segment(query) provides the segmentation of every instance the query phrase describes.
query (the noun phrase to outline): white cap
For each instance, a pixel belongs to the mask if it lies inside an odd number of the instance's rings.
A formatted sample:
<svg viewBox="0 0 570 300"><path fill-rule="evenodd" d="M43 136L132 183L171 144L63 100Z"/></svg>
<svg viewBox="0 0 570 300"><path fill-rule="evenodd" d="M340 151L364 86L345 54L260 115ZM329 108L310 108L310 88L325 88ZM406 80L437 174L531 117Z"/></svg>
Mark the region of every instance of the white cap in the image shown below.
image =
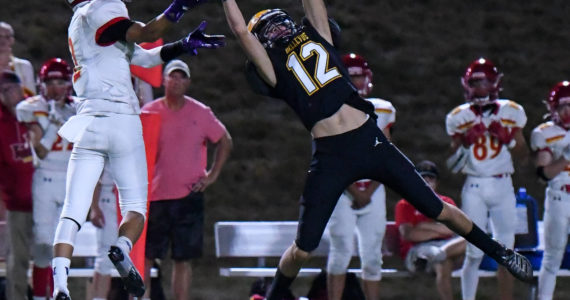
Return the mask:
<svg viewBox="0 0 570 300"><path fill-rule="evenodd" d="M175 59L176 60L172 60L165 66L164 71L164 76L168 76L171 72L178 70L183 72L189 79L190 77L190 70L187 64L181 60Z"/></svg>

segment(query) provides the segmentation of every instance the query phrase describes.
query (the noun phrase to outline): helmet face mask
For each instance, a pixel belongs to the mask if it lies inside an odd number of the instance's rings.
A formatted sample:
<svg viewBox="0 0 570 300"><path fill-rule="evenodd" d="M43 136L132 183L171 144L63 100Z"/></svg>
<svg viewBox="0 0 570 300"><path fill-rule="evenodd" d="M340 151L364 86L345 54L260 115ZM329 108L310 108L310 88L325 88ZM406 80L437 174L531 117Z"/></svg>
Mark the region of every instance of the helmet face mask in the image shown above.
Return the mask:
<svg viewBox="0 0 570 300"><path fill-rule="evenodd" d="M466 101L473 104L482 106L491 103L497 99L501 90L501 81L503 74L499 73L497 69L493 63L483 58L481 58L472 62L461 79L461 83L464 89L465 93L464 93Z"/></svg>
<svg viewBox="0 0 570 300"><path fill-rule="evenodd" d="M370 69L367 62L363 57L359 55L354 53L350 53L343 56L342 58L343 64L347 67L349 75L351 76L351 80L357 89L360 96L365 97L369 95L373 87L372 78L373 80L373 73Z"/></svg>
<svg viewBox="0 0 570 300"><path fill-rule="evenodd" d="M293 36L297 30L297 26L290 16L284 11L280 9L268 9L259 12L251 18L248 24L248 29L260 42L265 48L270 48L277 44L280 45L285 45Z"/></svg>

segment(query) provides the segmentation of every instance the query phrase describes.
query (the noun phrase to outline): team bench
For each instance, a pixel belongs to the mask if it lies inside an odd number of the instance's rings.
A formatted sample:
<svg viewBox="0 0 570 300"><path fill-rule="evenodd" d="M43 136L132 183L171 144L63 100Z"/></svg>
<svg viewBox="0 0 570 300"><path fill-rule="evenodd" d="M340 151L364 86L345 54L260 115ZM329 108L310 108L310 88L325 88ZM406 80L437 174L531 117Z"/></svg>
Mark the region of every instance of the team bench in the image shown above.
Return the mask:
<svg viewBox="0 0 570 300"><path fill-rule="evenodd" d="M241 277L273 277L277 267L266 265L266 258L279 258L295 239L297 227L297 221L248 221L244 222L234 221L224 221L215 223L215 234L216 256L220 258L257 258L257 266L247 267L223 267L219 270L221 276L230 277L236 276ZM398 255L399 251L399 234L394 222L388 222L382 249L383 257ZM328 256L329 242L326 232L318 247L312 254L316 257L324 257ZM405 270L391 269L382 269L383 277L407 277L411 274ZM321 268L302 268L299 273L300 277L317 275L321 272ZM360 274L361 269L348 269L349 272ZM356 235L355 238L355 252L353 256L357 255Z"/></svg>

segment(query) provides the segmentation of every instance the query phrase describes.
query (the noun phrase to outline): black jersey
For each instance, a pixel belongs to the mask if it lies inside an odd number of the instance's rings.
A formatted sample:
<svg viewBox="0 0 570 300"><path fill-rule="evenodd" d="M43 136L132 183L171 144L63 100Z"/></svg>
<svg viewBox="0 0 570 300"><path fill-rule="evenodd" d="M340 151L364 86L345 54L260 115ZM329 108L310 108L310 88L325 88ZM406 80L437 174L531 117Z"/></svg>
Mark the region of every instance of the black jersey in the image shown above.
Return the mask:
<svg viewBox="0 0 570 300"><path fill-rule="evenodd" d="M331 116L340 109L342 105L346 103L375 117L373 106L359 96L356 89L350 81L350 77L342 62L341 57L337 50L318 33L312 26L309 24L301 27L287 45L273 47L266 50L272 62L277 81L276 85L271 91L271 96L285 100L294 110L300 118L306 128L310 130L319 121Z"/></svg>

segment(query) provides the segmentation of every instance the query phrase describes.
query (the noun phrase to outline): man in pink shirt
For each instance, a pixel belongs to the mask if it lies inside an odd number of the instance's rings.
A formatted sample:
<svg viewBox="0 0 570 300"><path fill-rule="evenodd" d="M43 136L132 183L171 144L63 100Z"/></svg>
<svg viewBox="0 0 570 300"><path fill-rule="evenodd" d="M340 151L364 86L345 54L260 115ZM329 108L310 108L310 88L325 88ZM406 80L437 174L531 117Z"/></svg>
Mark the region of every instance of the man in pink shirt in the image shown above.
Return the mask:
<svg viewBox="0 0 570 300"><path fill-rule="evenodd" d="M150 268L154 259L164 258L168 249L168 244L172 243L172 258L174 262L172 274L172 293L176 299L188 299L192 273L189 259L201 257L202 253L204 206L204 190L217 179L223 166L227 159L232 147L231 137L225 127L215 116L209 107L185 94L190 84L190 70L182 60L173 60L165 66L164 75L165 96L145 105L142 112L161 114L161 124L154 175L152 181L145 256L147 260L145 269L146 291L145 297L150 297ZM216 150L209 170L207 164L207 147L209 143Z"/></svg>

